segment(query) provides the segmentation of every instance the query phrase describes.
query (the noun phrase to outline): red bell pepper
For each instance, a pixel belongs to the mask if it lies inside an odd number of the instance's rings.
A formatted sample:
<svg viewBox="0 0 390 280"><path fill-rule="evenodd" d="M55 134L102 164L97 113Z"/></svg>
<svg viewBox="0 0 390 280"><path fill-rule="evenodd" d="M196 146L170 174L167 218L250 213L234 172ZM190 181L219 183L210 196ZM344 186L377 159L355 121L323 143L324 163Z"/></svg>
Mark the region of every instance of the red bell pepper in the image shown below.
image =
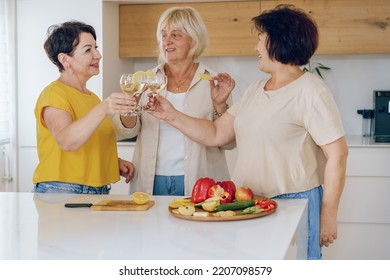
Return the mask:
<svg viewBox="0 0 390 280"><path fill-rule="evenodd" d="M192 196L191 198L194 203L197 203L205 201L208 197L208 191L214 184L215 186L215 182L212 178L206 177L204 178L199 178L194 185L193 189L192 190Z"/></svg>
<svg viewBox="0 0 390 280"><path fill-rule="evenodd" d="M233 181L223 181L221 182L217 182L216 184L221 186L224 190L230 194L229 202L231 202L235 197L236 187Z"/></svg>
<svg viewBox="0 0 390 280"><path fill-rule="evenodd" d="M221 197L225 191L220 185L216 184L212 186L211 186L208 191L208 198L213 197Z"/></svg>
<svg viewBox="0 0 390 280"><path fill-rule="evenodd" d="M266 212L271 210L275 208L276 207L276 203L273 201L269 199L263 199L259 201L254 202L256 203L254 204L260 206L263 210L263 212Z"/></svg>
<svg viewBox="0 0 390 280"><path fill-rule="evenodd" d="M230 193L226 192L224 192L221 197L220 202L220 204L223 204L232 202L232 199Z"/></svg>

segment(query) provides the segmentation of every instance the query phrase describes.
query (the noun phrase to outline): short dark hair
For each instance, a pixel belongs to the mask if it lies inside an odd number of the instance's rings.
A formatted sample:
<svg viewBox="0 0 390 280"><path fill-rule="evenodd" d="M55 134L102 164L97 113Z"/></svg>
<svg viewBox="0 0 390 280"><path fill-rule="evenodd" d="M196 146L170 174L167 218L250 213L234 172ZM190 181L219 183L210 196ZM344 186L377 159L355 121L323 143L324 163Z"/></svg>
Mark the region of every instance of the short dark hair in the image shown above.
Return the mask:
<svg viewBox="0 0 390 280"><path fill-rule="evenodd" d="M96 33L94 28L90 25L77 21L69 21L63 23L50 26L47 31L47 38L44 44L44 48L50 60L56 65L61 73L64 69L63 65L59 62L58 57L59 53L64 53L72 56L75 49L79 43L80 33L90 33L96 41Z"/></svg>
<svg viewBox="0 0 390 280"><path fill-rule="evenodd" d="M267 49L270 57L284 64L298 65L299 66L307 64L317 48L319 37L317 25L310 15L292 5L282 5L284 4L276 6L273 10L268 10L263 12L258 16L251 18L259 34L264 32L268 34Z"/></svg>

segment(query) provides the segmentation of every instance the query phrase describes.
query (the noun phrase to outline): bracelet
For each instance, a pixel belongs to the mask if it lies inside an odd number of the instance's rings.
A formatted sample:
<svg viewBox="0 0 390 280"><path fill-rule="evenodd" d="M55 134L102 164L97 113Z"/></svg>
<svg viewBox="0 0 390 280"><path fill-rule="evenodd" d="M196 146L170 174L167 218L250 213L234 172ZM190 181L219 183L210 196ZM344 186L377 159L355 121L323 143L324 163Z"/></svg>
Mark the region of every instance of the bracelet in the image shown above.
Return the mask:
<svg viewBox="0 0 390 280"><path fill-rule="evenodd" d="M220 113L216 111L218 110L214 109L214 115L218 117L221 117L223 113ZM228 106L230 105L226 104L226 110L230 107Z"/></svg>

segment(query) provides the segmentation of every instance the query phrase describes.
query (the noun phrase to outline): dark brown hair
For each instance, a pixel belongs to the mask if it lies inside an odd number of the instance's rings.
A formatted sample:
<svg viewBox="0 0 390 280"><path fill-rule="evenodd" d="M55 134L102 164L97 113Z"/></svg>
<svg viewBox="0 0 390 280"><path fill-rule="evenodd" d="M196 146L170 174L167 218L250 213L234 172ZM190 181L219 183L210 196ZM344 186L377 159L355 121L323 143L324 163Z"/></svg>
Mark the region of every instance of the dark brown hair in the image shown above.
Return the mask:
<svg viewBox="0 0 390 280"><path fill-rule="evenodd" d="M79 43L79 38L81 33L90 33L96 41L96 33L93 27L82 22L76 21L69 21L59 24L53 25L49 27L47 32L48 36L44 44L44 48L50 60L56 65L61 73L64 69L63 65L59 62L58 57L59 53L64 53L72 56L74 50Z"/></svg>
<svg viewBox="0 0 390 280"><path fill-rule="evenodd" d="M256 29L260 33L268 33L267 45L267 49L270 57L284 64L298 65L299 66L307 64L318 47L318 31L316 23L308 14L292 5L279 5L272 10L263 11L259 16L252 18Z"/></svg>

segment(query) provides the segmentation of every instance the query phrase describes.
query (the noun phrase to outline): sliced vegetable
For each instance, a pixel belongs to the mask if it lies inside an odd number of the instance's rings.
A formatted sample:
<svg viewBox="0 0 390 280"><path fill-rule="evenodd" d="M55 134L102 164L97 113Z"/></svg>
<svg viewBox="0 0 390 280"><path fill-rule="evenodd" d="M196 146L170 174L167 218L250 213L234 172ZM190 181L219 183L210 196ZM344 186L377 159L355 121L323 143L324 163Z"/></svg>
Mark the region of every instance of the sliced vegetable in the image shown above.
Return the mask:
<svg viewBox="0 0 390 280"><path fill-rule="evenodd" d="M229 217L234 216L237 214L232 210L229 210L225 211L221 211L214 213L213 212L213 216L218 217Z"/></svg>
<svg viewBox="0 0 390 280"><path fill-rule="evenodd" d="M257 205L250 207L244 209L240 214L241 215L256 214L260 213L264 211L264 209L263 209Z"/></svg>
<svg viewBox="0 0 390 280"><path fill-rule="evenodd" d="M178 208L178 212L183 215L188 216L192 216L195 212L195 207L193 206L182 206Z"/></svg>
<svg viewBox="0 0 390 280"><path fill-rule="evenodd" d="M220 204L230 203L232 201L230 193L229 193L225 191L222 195L220 199Z"/></svg>
<svg viewBox="0 0 390 280"><path fill-rule="evenodd" d="M208 217L209 216L209 212L196 212L192 215L195 217Z"/></svg>
<svg viewBox="0 0 390 280"><path fill-rule="evenodd" d="M228 203L222 204L216 207L215 211L219 211L236 210L241 210L255 205L255 201L251 200L247 200L249 201L243 201Z"/></svg>
<svg viewBox="0 0 390 280"><path fill-rule="evenodd" d="M202 209L209 212L215 211L216 207L221 204L219 199L216 200L211 200L207 201L202 204Z"/></svg>
<svg viewBox="0 0 390 280"><path fill-rule="evenodd" d="M221 197L225 191L224 190L220 185L216 184L212 186L208 189L208 198L213 197Z"/></svg>
<svg viewBox="0 0 390 280"><path fill-rule="evenodd" d="M263 200L257 201L256 200L255 205L257 205L262 208L264 212L270 211L276 207L276 203L273 201L267 198L265 199L261 199Z"/></svg>
<svg viewBox="0 0 390 280"><path fill-rule="evenodd" d="M224 190L230 194L230 197L228 201L227 202L229 203L233 201L235 197L236 187L233 181L218 181L216 184L221 186Z"/></svg>

